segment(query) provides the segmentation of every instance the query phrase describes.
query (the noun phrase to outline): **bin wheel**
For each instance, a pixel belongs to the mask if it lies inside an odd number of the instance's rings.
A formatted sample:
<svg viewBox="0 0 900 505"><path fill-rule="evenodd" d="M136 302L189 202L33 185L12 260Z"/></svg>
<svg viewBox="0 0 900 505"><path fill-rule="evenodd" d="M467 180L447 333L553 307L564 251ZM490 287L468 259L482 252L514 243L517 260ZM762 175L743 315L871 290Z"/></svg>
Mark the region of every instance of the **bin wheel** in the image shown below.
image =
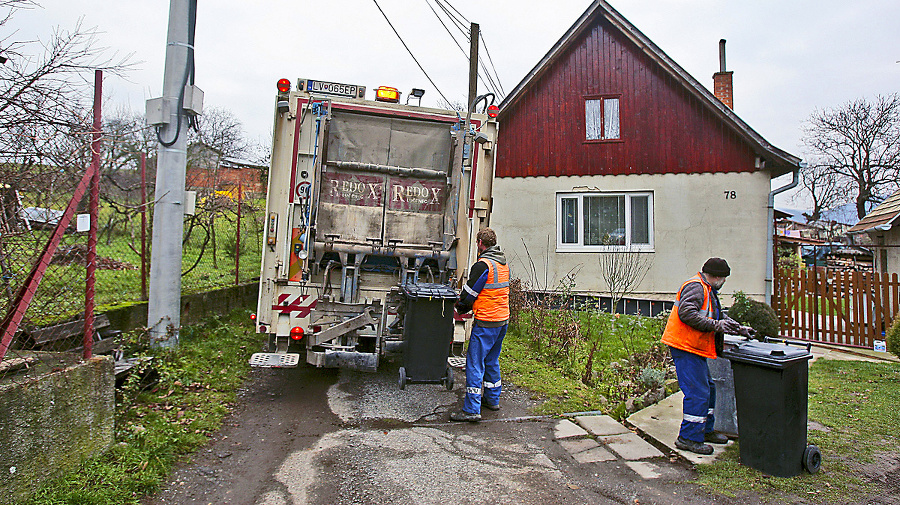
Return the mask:
<svg viewBox="0 0 900 505"><path fill-rule="evenodd" d="M452 368L448 366L446 372L446 376L444 380L444 385L447 391L452 391L454 386L454 378Z"/></svg>
<svg viewBox="0 0 900 505"><path fill-rule="evenodd" d="M821 454L817 446L813 445L810 445L805 448L803 459L803 467L811 474L817 473L821 465Z"/></svg>
<svg viewBox="0 0 900 505"><path fill-rule="evenodd" d="M399 378L398 382L400 390L404 390L407 382L407 378L406 374L405 367L400 367L399 370Z"/></svg>

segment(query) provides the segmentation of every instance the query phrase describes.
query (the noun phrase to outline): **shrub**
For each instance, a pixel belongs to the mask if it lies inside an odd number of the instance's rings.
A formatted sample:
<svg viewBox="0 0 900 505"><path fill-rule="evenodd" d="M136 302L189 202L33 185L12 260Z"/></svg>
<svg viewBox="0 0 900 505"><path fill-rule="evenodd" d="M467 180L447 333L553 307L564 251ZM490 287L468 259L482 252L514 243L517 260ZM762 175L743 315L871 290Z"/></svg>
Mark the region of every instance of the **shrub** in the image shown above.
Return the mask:
<svg viewBox="0 0 900 505"><path fill-rule="evenodd" d="M757 332L759 338L766 337L779 337L780 324L777 315L772 307L767 304L750 299L741 290L734 294L735 303L728 311L728 316L734 319L740 323L754 328Z"/></svg>
<svg viewBox="0 0 900 505"><path fill-rule="evenodd" d="M900 315L896 316L886 334L886 346L887 350L896 356L900 357Z"/></svg>

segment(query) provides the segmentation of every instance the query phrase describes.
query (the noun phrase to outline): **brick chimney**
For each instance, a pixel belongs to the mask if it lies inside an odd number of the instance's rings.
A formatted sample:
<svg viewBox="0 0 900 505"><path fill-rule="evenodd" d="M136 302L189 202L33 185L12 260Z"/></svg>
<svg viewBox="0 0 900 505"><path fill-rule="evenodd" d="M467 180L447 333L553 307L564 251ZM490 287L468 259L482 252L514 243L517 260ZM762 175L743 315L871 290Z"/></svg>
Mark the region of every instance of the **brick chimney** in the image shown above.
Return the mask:
<svg viewBox="0 0 900 505"><path fill-rule="evenodd" d="M713 75L714 83L714 95L729 108L733 109L733 89L732 78L733 72L726 71L725 54L725 48L726 40L722 38L719 42L720 71Z"/></svg>

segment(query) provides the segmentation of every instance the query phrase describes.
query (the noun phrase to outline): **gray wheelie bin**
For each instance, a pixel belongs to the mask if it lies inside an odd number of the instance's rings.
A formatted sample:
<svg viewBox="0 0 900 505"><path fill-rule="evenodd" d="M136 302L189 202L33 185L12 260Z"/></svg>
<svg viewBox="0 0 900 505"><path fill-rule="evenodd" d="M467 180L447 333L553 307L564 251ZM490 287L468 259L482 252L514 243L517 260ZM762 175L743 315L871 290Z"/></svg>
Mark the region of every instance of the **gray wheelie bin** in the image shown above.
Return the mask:
<svg viewBox="0 0 900 505"><path fill-rule="evenodd" d="M808 360L812 357L808 346L801 348L769 342L748 341L724 352L723 355L731 361L740 434L739 441L741 463L773 476L788 477L800 474L805 467L812 474L818 470L821 458L818 448L807 445Z"/></svg>
<svg viewBox="0 0 900 505"><path fill-rule="evenodd" d="M432 383L443 384L447 390L452 390L454 383L452 371L447 361L452 343L454 327L453 313L458 294L452 287L441 284L418 283L401 285L401 290L406 302L406 309L403 325L403 365L399 370L399 384L401 391L409 383Z"/></svg>
<svg viewBox="0 0 900 505"><path fill-rule="evenodd" d="M711 378L715 384L716 398L714 412L715 421L714 430L733 438L738 436L738 426L734 388L734 383L731 362L723 356L719 356L716 360L707 360ZM729 350L748 340L744 337L732 335L724 335L724 350Z"/></svg>

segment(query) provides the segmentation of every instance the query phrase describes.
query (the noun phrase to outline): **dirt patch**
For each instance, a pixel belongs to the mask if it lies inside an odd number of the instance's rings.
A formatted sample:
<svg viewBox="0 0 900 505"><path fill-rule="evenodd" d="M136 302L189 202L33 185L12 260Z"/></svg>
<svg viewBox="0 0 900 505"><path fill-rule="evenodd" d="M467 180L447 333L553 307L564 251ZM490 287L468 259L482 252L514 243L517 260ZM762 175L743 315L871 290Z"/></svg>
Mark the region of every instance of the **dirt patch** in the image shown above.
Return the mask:
<svg viewBox="0 0 900 505"><path fill-rule="evenodd" d="M875 456L873 463L861 467L860 471L875 489L875 494L869 497L869 503L875 504L894 505L900 505L900 454L896 453L880 453Z"/></svg>

